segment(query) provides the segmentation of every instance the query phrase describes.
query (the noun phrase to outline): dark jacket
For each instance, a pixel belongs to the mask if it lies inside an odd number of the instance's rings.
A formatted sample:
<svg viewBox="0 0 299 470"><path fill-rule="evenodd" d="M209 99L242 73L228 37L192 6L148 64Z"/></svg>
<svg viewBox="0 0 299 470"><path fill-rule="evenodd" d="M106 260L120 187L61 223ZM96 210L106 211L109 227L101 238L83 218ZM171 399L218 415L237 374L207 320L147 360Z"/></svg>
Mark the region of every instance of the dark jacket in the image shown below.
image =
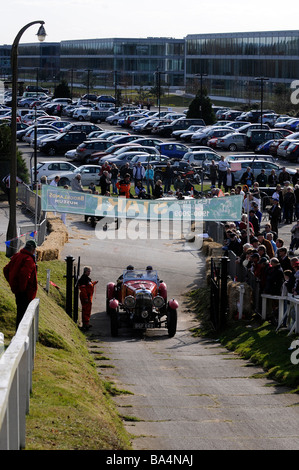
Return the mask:
<svg viewBox="0 0 299 470"><path fill-rule="evenodd" d="M270 265L267 274L265 290L264 292L267 294L279 296L281 293L282 286L284 282L284 277L282 269L280 266L281 265L273 266Z"/></svg>

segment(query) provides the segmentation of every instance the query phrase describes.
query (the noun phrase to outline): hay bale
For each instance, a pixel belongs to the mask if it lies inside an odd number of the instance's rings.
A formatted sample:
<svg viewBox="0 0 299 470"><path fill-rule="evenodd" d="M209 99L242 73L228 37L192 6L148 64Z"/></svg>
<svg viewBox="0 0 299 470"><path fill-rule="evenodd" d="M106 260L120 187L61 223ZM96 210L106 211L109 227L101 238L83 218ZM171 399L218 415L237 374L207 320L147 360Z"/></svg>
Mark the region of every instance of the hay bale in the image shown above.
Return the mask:
<svg viewBox="0 0 299 470"><path fill-rule="evenodd" d="M49 233L42 245L38 247L36 251L37 261L47 261L57 259L59 259L62 247L68 242L69 236L66 225L62 221L60 217L53 215L49 215L47 218L47 226Z"/></svg>

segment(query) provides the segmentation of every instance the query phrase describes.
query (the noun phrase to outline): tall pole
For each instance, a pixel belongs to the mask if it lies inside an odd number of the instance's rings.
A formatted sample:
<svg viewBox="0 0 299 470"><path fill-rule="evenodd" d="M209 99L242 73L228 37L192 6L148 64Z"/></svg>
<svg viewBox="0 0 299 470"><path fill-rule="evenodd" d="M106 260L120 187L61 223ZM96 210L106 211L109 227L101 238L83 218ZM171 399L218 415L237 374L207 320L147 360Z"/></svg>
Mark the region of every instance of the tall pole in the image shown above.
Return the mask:
<svg viewBox="0 0 299 470"><path fill-rule="evenodd" d="M269 80L269 78L263 77L258 77L254 79L261 82L261 92L260 99L261 117L261 128L263 128L262 115L263 117L263 102L264 82Z"/></svg>
<svg viewBox="0 0 299 470"><path fill-rule="evenodd" d="M12 101L11 108L12 106L11 119L11 145L10 168L10 194L9 221L7 231L7 241L10 241L9 246L6 247L6 256L11 257L17 250L17 242L16 205L16 188L17 166L17 147L16 143L17 139L16 137L17 127L16 118L17 120L17 93L18 71L18 46L23 33L31 26L38 23L42 25L45 22L40 20L29 23L22 28L16 36L12 46L11 53L12 86Z"/></svg>

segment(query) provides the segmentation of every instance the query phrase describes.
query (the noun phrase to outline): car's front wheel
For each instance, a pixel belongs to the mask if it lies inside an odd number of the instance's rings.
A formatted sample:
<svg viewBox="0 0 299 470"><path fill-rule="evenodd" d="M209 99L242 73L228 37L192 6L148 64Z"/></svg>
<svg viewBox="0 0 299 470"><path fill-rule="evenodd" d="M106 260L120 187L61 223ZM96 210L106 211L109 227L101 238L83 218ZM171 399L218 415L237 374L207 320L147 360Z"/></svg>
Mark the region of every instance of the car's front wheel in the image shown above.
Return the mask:
<svg viewBox="0 0 299 470"><path fill-rule="evenodd" d="M237 150L237 148L236 144L230 144L228 148L230 149L228 150L233 152Z"/></svg>
<svg viewBox="0 0 299 470"><path fill-rule="evenodd" d="M168 336L171 337L175 336L177 327L177 310L173 309L169 307L167 313L167 322Z"/></svg>

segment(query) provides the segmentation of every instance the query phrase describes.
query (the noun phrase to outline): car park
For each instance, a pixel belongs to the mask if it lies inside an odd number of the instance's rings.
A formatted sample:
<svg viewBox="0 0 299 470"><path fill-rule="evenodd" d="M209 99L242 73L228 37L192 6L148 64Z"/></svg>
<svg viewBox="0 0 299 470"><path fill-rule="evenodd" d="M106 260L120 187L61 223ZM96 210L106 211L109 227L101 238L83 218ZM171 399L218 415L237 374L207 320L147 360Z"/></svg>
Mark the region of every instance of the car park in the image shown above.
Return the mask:
<svg viewBox="0 0 299 470"><path fill-rule="evenodd" d="M75 178L77 174L81 174L81 181L83 186L88 186L92 183L99 186L100 174L100 167L97 165L84 165L77 167L74 171L70 171L64 172L59 175L60 179L58 185L61 186L70 185L73 178ZM56 177L53 176L47 179L49 183Z"/></svg>
<svg viewBox="0 0 299 470"><path fill-rule="evenodd" d="M71 163L62 161L46 161L42 162L38 162L37 165L37 181L40 182L42 176L46 176L47 177L59 175L66 172L75 171L77 167ZM33 182L34 178L34 167L32 167L31 172L31 179Z"/></svg>
<svg viewBox="0 0 299 470"><path fill-rule="evenodd" d="M178 302L172 298L167 301L167 287L165 283L159 280L157 271L147 268L147 270L132 270L129 268L123 272L116 282L111 282L106 285L106 313L110 316L111 334L114 337L118 336L120 328L127 327L137 330L144 330L164 327L167 329L169 338L175 336L177 325L177 314Z"/></svg>
<svg viewBox="0 0 299 470"><path fill-rule="evenodd" d="M79 144L86 140L86 134L83 132L65 132L63 133L59 133L55 136L49 138L41 142L39 149L42 153L52 156L60 154L63 154L69 150L76 148Z"/></svg>

